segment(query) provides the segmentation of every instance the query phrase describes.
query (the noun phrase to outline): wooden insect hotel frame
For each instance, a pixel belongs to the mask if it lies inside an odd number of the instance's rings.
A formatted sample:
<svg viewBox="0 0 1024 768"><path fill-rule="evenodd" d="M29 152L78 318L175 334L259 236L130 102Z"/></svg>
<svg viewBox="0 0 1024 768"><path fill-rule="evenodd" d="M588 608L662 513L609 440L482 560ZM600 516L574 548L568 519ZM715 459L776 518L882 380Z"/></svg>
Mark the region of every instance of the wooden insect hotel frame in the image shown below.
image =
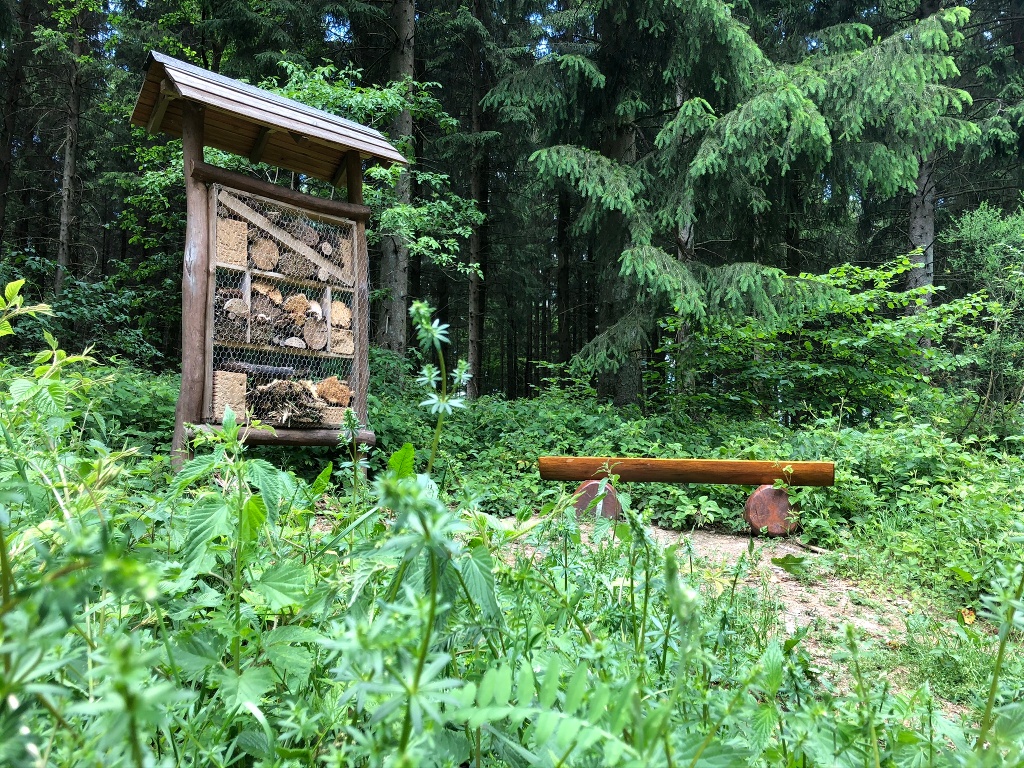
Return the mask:
<svg viewBox="0 0 1024 768"><path fill-rule="evenodd" d="M407 162L381 134L369 128L154 52L149 56L146 79L130 121L150 132L182 137L187 212L182 287L182 383L176 413L173 447L176 463L188 453L187 425L219 425L228 407L242 420L256 419L265 427L245 430L245 441L254 444L333 445L352 436L343 428L348 408L363 425L367 420L369 292L366 223L371 210L362 203L363 161L387 164ZM323 199L205 163L204 148L210 146L346 188L346 201ZM373 443L374 433L364 428L355 435L360 442Z"/></svg>

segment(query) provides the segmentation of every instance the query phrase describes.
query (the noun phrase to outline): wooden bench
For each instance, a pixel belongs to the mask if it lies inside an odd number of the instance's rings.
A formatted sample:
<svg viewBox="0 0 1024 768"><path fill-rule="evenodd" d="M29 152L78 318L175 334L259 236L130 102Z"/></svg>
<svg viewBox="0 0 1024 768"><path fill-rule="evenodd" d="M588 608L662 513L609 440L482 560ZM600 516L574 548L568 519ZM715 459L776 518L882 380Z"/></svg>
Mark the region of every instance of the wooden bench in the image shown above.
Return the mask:
<svg viewBox="0 0 1024 768"><path fill-rule="evenodd" d="M546 480L583 481L575 493L578 510L587 509L598 493L598 481L613 475L623 482L642 482L759 485L744 506L744 517L755 532L766 530L769 535L785 535L795 530L796 524L789 515L791 509L785 489L776 489L772 487L777 480L789 486L833 486L835 479L834 463L819 461L796 461L792 462L700 459L671 459L600 457L543 456L539 458L540 476ZM602 514L618 519L619 506L613 490L606 486L606 501L612 500L611 509L603 505Z"/></svg>

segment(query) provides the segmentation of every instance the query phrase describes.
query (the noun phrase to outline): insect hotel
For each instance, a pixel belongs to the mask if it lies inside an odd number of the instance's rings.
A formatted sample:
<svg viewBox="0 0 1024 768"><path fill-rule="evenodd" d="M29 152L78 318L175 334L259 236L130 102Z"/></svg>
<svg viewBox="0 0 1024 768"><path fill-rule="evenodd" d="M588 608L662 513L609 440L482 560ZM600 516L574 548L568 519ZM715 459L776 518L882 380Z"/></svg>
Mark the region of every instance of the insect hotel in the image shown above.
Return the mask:
<svg viewBox="0 0 1024 768"><path fill-rule="evenodd" d="M177 462L189 452L186 425L219 425L229 407L240 421L258 420L265 427L245 431L245 441L254 444L335 445L341 438L348 409L365 424L368 380L368 263L365 228L371 210L362 203L363 162L406 163L403 157L382 135L372 129L155 52L149 55L146 78L130 121L152 133L182 137L187 211L182 288L182 383L177 407L173 448ZM205 163L204 147L212 147L345 188L345 201L317 197ZM363 443L373 443L373 433L362 429L356 437Z"/></svg>

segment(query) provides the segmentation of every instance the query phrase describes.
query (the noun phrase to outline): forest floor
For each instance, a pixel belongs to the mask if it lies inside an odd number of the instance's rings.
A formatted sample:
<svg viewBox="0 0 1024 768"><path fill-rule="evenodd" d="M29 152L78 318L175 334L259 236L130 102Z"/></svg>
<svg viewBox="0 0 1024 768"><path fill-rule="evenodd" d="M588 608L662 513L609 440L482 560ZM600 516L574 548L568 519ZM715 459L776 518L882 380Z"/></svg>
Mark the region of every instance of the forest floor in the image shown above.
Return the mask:
<svg viewBox="0 0 1024 768"><path fill-rule="evenodd" d="M837 554L812 552L789 539L755 539L752 551L750 536L703 530L684 532L650 526L651 537L666 547L677 543L681 545L677 557L682 568L687 568L686 539L694 555L694 567L703 569L705 578L724 579L743 556L751 552L749 569L743 581L744 585L759 592L763 609L774 611L776 628L790 638L804 626L810 629L802 642L821 681L846 694L853 683L848 673L848 664L839 659L845 649L846 626L853 626L862 651L875 662L870 665L886 677L898 692L909 693L914 687L911 670L900 664L901 648L910 641L907 627L912 615L934 614L933 606L891 592L880 586L863 584L835 575L832 568ZM937 697L945 715L954 720L972 716L972 707ZM789 556L803 559L798 576L771 561ZM953 619L932 616L952 633L955 623Z"/></svg>

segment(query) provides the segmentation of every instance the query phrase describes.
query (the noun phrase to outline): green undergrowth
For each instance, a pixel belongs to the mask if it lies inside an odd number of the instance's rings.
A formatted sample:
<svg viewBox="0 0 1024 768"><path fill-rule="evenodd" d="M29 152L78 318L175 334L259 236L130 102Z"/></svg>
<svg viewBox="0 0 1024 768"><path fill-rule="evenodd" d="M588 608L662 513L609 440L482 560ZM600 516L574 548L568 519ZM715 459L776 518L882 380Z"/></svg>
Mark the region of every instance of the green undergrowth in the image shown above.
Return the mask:
<svg viewBox="0 0 1024 768"><path fill-rule="evenodd" d="M382 448L365 458L342 447L311 473L317 453L296 452L284 471L263 453L243 451L232 414L177 476L170 473L165 449L174 381L98 366L51 345L26 364L0 367L0 765L65 766L663 766L1000 765L1024 761L1024 722L1018 642L1024 628L1019 459L993 445L945 438L938 419L914 420L905 414L853 428L828 420L792 432L770 424L623 413L569 387L517 404L489 398L463 408L464 364L445 370L445 332L421 305L413 317L427 363L417 377L398 369L394 387L377 389L372 406ZM822 674L810 627L784 628L771 584L755 578L753 549L734 565L710 568L684 546L665 548L650 537L649 521L687 528L704 523L736 527L745 488L624 486L625 516L619 523L576 514L562 485L540 482L533 463L543 453L833 459L839 464L836 488L799 491L805 535L838 551L849 573L871 574L976 608L980 621L959 625L961 645L942 644L943 628L925 611L894 648L879 650L851 628L830 639L839 677ZM965 703L964 721L943 709L946 700Z"/></svg>
<svg viewBox="0 0 1024 768"><path fill-rule="evenodd" d="M826 460L837 463L834 488L791 488L791 496L800 509L801 537L808 543L843 551L842 569L850 575L883 577L889 584L968 604L975 603L1003 560L1020 554L1020 545L1011 542L1012 525L1024 512L1024 459L1009 450L1017 444L952 439L943 429L941 419L916 416L908 410L856 427L844 426L839 419L824 419L796 431L768 423L706 418L699 422L680 416L644 416L554 391L533 400L512 402L485 398L451 420L441 465L449 472L450 484L477 496L483 509L498 516L521 512L574 486L540 481L535 464L539 455L579 455L725 458L781 461ZM737 531L747 530L741 512L752 487L623 483L618 486L654 523L682 530L711 526Z"/></svg>
<svg viewBox="0 0 1024 768"><path fill-rule="evenodd" d="M713 575L682 548L663 549L651 540L642 519L627 508L623 522L591 521L586 539L566 496L542 504L528 518L499 520L470 502L446 504L408 445L396 453L372 487L353 474L352 485L331 491L329 467L310 484L240 450L231 418L171 483L139 487L151 460L109 450L88 434L91 379L69 372L81 362L57 352L41 355L33 375L5 382L1 423L8 451L1 462L4 554L0 637L0 762L15 765L308 766L321 765L640 766L992 764L1024 758L1014 686L998 682L980 732L946 716L927 685L897 693L851 631L837 646L849 685L835 688L820 678L801 630L790 636L780 627L766 585L749 585L750 557ZM1015 627L1021 568L1007 564L987 603L996 626Z"/></svg>

